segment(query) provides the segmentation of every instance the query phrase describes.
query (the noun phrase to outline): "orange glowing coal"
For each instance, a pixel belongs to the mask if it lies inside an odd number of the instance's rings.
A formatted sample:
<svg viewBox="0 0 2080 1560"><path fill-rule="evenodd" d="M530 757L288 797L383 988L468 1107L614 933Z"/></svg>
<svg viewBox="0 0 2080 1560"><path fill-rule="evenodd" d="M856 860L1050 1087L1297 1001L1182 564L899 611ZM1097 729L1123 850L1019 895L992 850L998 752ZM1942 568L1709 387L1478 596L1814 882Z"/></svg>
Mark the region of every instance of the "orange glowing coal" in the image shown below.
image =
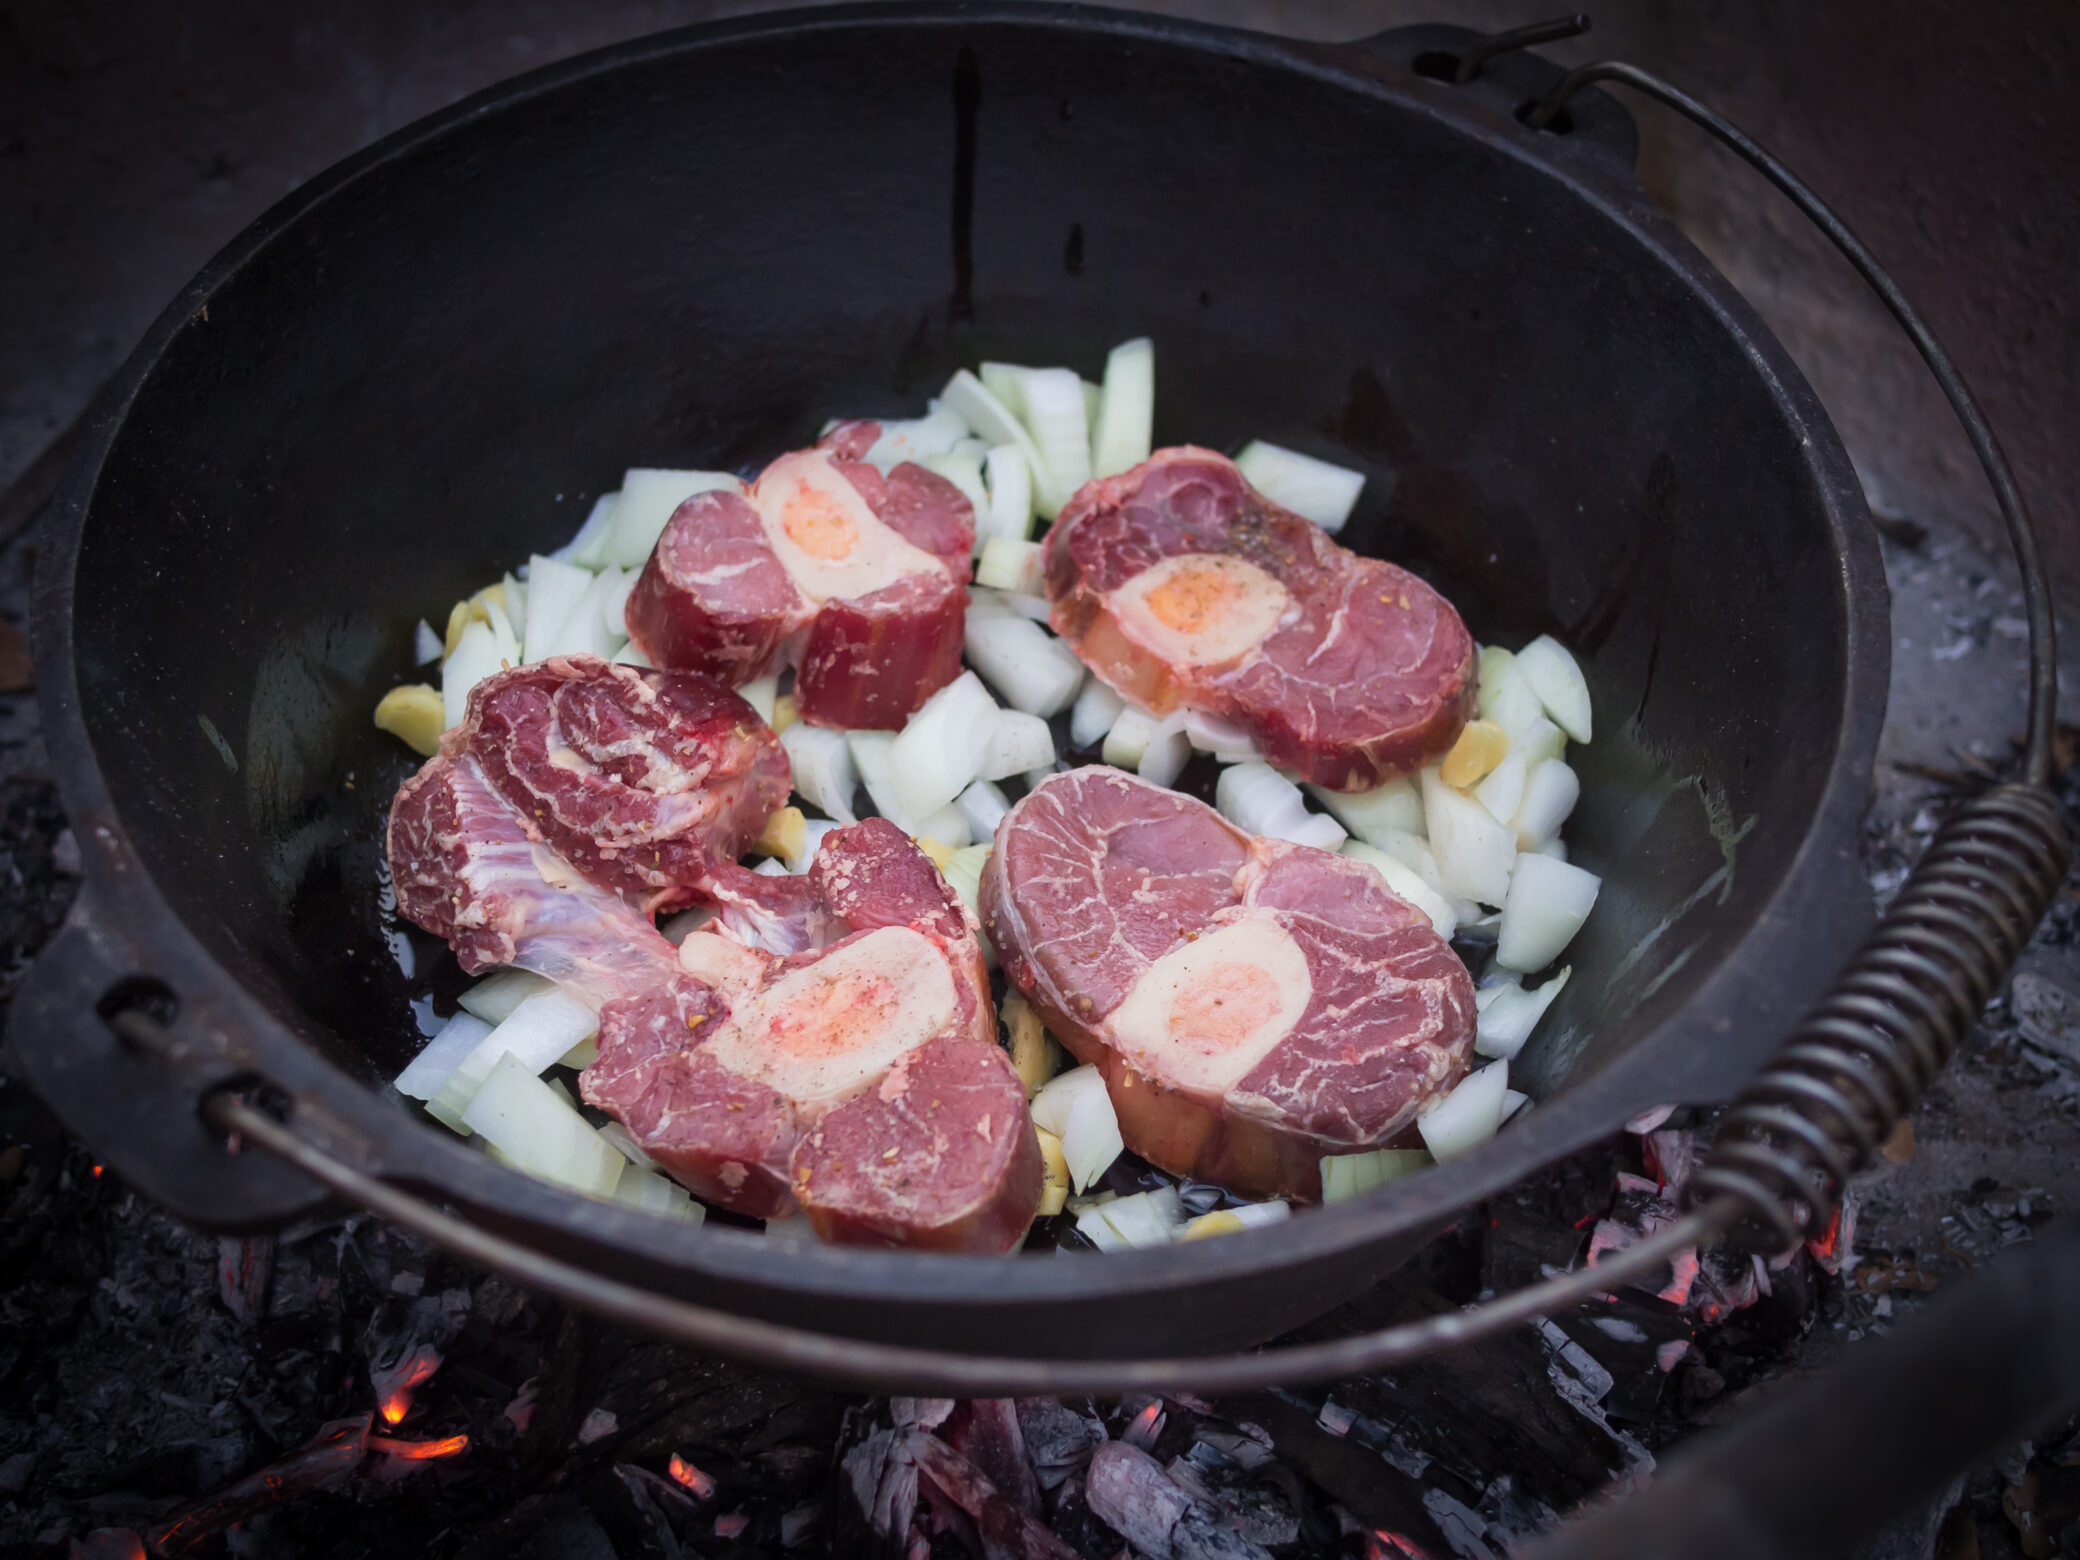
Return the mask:
<svg viewBox="0 0 2080 1560"><path fill-rule="evenodd" d="M667 1470L671 1478L692 1493L697 1499L704 1500L712 1496L716 1489L714 1480L675 1452L669 1459Z"/></svg>
<svg viewBox="0 0 2080 1560"><path fill-rule="evenodd" d="M1376 1529L1369 1535L1366 1550L1366 1560L1431 1560L1429 1553L1406 1537L1384 1529Z"/></svg>
<svg viewBox="0 0 2080 1560"><path fill-rule="evenodd" d="M425 1348L416 1351L392 1370L382 1372L376 1384L379 1392L378 1410L385 1424L395 1426L403 1421L412 1406L414 1389L431 1378L441 1365L441 1356L436 1350Z"/></svg>
<svg viewBox="0 0 2080 1560"><path fill-rule="evenodd" d="M383 1437L371 1437L367 1443L370 1450L403 1460L429 1460L457 1456L468 1448L470 1438L464 1433L440 1439L425 1441L406 1441Z"/></svg>

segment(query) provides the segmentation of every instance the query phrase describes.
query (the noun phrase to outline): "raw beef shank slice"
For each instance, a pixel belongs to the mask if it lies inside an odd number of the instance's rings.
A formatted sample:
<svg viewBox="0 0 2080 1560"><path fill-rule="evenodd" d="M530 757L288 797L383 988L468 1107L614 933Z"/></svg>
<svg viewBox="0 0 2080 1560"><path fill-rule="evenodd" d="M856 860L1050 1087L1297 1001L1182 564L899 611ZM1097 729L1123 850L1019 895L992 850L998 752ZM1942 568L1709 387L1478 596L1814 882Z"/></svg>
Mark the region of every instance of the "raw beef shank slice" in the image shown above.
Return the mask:
<svg viewBox="0 0 2080 1560"><path fill-rule="evenodd" d="M1185 706L1227 719L1247 731L1268 761L1333 790L1365 790L1412 771L1448 750L1472 711L1475 689L1473 641L1457 613L1436 591L1405 569L1340 548L1318 527L1258 495L1230 460L1208 450L1167 448L1126 473L1085 484L1064 508L1043 544L1052 625L1098 675L1133 705L1158 716Z"/></svg>
<svg viewBox="0 0 2080 1560"><path fill-rule="evenodd" d="M885 474L858 458L879 428L872 423L840 425L819 447L781 456L747 486L697 494L675 511L630 595L625 619L633 643L656 665L705 671L734 686L794 664L798 712L810 722L853 729L899 729L929 695L958 675L974 530L973 506L954 484L911 462Z"/></svg>
<svg viewBox="0 0 2080 1560"><path fill-rule="evenodd" d="M1319 1158L1380 1146L1411 1125L1421 1108L1464 1075L1474 1036L1473 986L1464 966L1422 912L1391 892L1373 868L1344 856L1241 833L1205 804L1102 765L1047 778L1002 821L981 884L982 919L1008 974L1078 1060L1101 1067L1127 1146L1158 1167L1255 1196L1320 1197Z"/></svg>

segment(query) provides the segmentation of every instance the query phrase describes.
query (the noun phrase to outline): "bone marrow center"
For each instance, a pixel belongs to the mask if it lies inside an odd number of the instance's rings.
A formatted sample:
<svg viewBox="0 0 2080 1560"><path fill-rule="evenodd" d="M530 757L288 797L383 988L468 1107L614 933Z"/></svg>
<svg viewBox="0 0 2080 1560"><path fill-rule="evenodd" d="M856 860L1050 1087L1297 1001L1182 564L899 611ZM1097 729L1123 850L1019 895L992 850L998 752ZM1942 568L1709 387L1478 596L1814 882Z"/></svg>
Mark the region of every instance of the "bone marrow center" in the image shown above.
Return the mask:
<svg viewBox="0 0 2080 1560"><path fill-rule="evenodd" d="M1312 995L1312 979L1304 954L1289 933L1269 914L1235 920L1175 949L1148 966L1107 1021L1115 1047L1136 1070L1174 1087L1224 1094L1242 1080L1299 1022Z"/></svg>
<svg viewBox="0 0 2080 1560"><path fill-rule="evenodd" d="M763 1082L802 1106L830 1106L854 1096L879 1078L900 1058L949 1026L957 1005L953 975L938 947L925 935L904 926L873 930L835 949L816 962L781 977L734 1014L710 1044L716 1060L738 1074Z"/></svg>
<svg viewBox="0 0 2080 1560"><path fill-rule="evenodd" d="M1233 660L1253 649L1274 630L1289 604L1289 592L1276 578L1254 564L1224 554L1184 554L1166 558L1127 581L1115 595L1115 612L1125 629L1169 662L1209 666Z"/></svg>
<svg viewBox="0 0 2080 1560"><path fill-rule="evenodd" d="M804 486L798 489L789 501L784 514L784 526L787 536L810 557L820 561L840 560L850 554L859 537L858 525L837 501L819 489Z"/></svg>
<svg viewBox="0 0 2080 1560"><path fill-rule="evenodd" d="M813 606L832 599L856 599L913 574L944 571L937 558L907 540L873 511L859 491L824 451L810 450L784 455L767 467L747 495L777 560L799 591Z"/></svg>

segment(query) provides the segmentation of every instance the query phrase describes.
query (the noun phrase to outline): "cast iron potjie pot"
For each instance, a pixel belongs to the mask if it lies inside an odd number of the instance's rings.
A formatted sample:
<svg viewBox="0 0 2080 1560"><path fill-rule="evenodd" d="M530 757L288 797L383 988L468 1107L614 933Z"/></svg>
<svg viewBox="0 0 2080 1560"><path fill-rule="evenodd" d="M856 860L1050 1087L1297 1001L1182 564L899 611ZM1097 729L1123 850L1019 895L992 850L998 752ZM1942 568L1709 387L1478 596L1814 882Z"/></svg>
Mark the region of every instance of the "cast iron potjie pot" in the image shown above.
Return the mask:
<svg viewBox="0 0 2080 1560"><path fill-rule="evenodd" d="M38 583L37 649L49 743L88 866L82 902L17 999L10 1037L19 1069L106 1164L184 1218L225 1231L265 1228L312 1211L319 1188L264 1153L227 1151L197 1117L208 1091L265 1080L286 1094L296 1131L343 1159L591 1269L723 1308L845 1335L1006 1354L1171 1354L1244 1345L1318 1314L1380 1276L1449 1215L1654 1105L1730 1098L1869 924L1855 844L1885 695L1887 606L1875 540L1851 465L1808 386L1741 298L1643 197L1628 114L1594 90L1574 98L1563 134L1528 130L1516 114L1560 74L1534 55L1497 57L1466 87L1434 78L1469 33L1428 27L1330 48L1105 11L1003 3L789 13L649 38L520 79L401 132L304 187L220 254L161 318L98 408ZM1584 659L1597 713L1569 848L1605 881L1566 990L1512 1073L1538 1104L1486 1147L1442 1168L1259 1232L1152 1252L1013 1261L770 1245L755 1232L674 1226L513 1174L427 1120L388 1087L456 973L444 949L393 922L381 872L384 813L415 758L369 723L379 693L415 673L412 625L534 551L556 547L629 465L745 466L812 440L831 414L914 415L954 368L985 358L1098 365L1110 344L1146 333L1158 346L1157 443L1274 440L1364 468L1367 490L1342 540L1423 571L1487 641L1556 633ZM131 1005L172 1021L172 1060L127 1050L106 1020Z"/></svg>

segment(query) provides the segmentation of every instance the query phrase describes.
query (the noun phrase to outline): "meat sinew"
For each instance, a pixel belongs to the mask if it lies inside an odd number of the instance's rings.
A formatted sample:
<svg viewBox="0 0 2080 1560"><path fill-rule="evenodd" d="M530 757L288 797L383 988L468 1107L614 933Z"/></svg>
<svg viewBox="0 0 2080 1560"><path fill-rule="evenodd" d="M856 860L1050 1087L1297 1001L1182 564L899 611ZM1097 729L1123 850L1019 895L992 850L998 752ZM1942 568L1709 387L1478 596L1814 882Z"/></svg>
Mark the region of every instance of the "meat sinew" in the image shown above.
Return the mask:
<svg viewBox="0 0 2080 1560"><path fill-rule="evenodd" d="M1052 623L1099 676L1131 703L1156 715L1185 706L1226 718L1248 731L1267 760L1334 790L1363 790L1412 771L1449 749L1471 712L1475 691L1472 639L1452 606L1426 583L1395 565L1359 556L1335 544L1319 527L1272 504L1252 488L1231 460L1209 451L1184 446L1160 451L1141 466L1079 489L1046 537L1044 557Z"/></svg>
<svg viewBox="0 0 2080 1560"><path fill-rule="evenodd" d="M1391 892L1373 868L1333 853L1243 834L1201 802L1096 765L1047 778L1001 822L981 886L983 921L1007 972L1077 1059L1101 1067L1127 1145L1159 1167L1252 1195L1320 1196L1319 1157L1382 1145L1465 1072L1474 1034L1473 986L1464 966L1421 912Z"/></svg>
<svg viewBox="0 0 2080 1560"><path fill-rule="evenodd" d="M575 655L510 669L488 677L472 691L465 720L443 737L443 754L471 753L491 784L565 860L593 881L625 893L639 909L653 912L694 903L706 876L744 851L790 792L791 766L772 732L744 699L701 674L640 669Z"/></svg>
<svg viewBox="0 0 2080 1560"><path fill-rule="evenodd" d="M749 486L697 494L675 511L627 601L626 623L633 642L656 665L705 671L735 685L794 663L799 714L810 722L855 729L898 729L932 693L958 675L974 529L973 506L954 484L914 463L899 464L885 475L859 459L879 428L870 423L841 425L820 447L780 456Z"/></svg>
<svg viewBox="0 0 2080 1560"><path fill-rule="evenodd" d="M1039 1205L1043 1169L1020 1082L995 1040L989 990L974 923L926 857L892 823L872 819L826 836L808 878L837 939L809 952L778 958L716 931L695 932L680 947L678 977L602 1012L600 1055L580 1080L585 1099L619 1118L649 1153L712 1203L757 1217L785 1217L799 1207L821 1239L991 1253L1016 1246Z"/></svg>

